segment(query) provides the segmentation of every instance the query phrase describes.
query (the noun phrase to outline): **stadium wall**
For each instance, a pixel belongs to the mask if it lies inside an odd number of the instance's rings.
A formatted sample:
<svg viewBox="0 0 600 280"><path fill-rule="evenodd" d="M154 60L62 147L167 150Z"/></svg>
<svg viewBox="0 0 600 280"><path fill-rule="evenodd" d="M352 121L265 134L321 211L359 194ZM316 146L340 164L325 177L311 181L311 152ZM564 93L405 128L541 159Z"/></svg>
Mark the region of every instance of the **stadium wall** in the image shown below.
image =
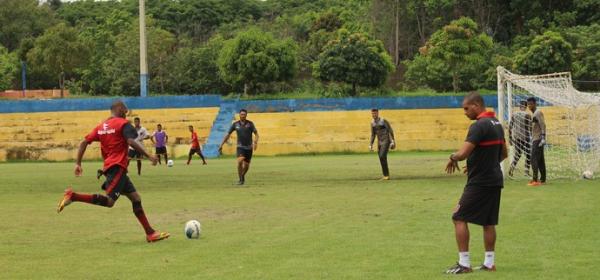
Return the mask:
<svg viewBox="0 0 600 280"><path fill-rule="evenodd" d="M439 97L375 98L317 99L299 100L271 100L237 101L235 105L237 109L246 108L250 111L249 119L254 121L260 133L261 139L256 155L272 155L296 153L346 152L363 152L367 150L370 133L370 108L381 108L381 116L389 120L395 131L398 150L445 150L454 149L463 141L469 121L465 118L460 107L462 97L443 96ZM97 123L108 116L108 108L113 99L109 98L92 99L0 101L0 161L20 159L43 160L69 160L75 158L78 143ZM169 154L179 157L186 155L189 148L187 125L195 125L202 142L207 139L218 114L221 97L214 95L194 96L168 96L141 98L123 98L131 110L129 119L139 115L144 126L150 131L154 130L156 124L161 123L169 135ZM92 145L86 155L88 159L99 158L99 146ZM485 96L487 105L494 108L497 103L494 96ZM235 154L235 145L231 144L224 148L224 154ZM146 141L147 148L151 148L151 143ZM232 121L224 119L226 126ZM235 143L235 135L230 142Z"/></svg>

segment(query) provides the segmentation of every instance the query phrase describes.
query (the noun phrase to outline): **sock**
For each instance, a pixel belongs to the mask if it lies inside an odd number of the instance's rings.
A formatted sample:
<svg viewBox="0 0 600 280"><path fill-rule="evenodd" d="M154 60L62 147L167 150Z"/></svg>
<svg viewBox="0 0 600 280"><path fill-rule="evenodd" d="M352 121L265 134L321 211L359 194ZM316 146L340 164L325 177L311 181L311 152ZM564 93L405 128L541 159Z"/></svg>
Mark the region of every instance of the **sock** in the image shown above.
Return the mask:
<svg viewBox="0 0 600 280"><path fill-rule="evenodd" d="M73 193L72 200L73 201L83 202L86 203L98 205L106 207L108 206L108 198L105 196L98 194L83 194Z"/></svg>
<svg viewBox="0 0 600 280"><path fill-rule="evenodd" d="M495 252L493 251L487 251L486 250L485 255L484 265L489 268L493 267L495 263L494 261L495 257Z"/></svg>
<svg viewBox="0 0 600 280"><path fill-rule="evenodd" d="M471 267L470 261L470 257L469 252L459 252L459 264L462 266L467 267Z"/></svg>
<svg viewBox="0 0 600 280"><path fill-rule="evenodd" d="M147 235L154 233L155 231L150 225L146 217L140 201L136 201L138 202L132 202L132 206L134 215L136 216L140 223L143 227Z"/></svg>
<svg viewBox="0 0 600 280"><path fill-rule="evenodd" d="M89 194L83 194L73 193L71 199L73 201L83 202L93 204L93 195Z"/></svg>

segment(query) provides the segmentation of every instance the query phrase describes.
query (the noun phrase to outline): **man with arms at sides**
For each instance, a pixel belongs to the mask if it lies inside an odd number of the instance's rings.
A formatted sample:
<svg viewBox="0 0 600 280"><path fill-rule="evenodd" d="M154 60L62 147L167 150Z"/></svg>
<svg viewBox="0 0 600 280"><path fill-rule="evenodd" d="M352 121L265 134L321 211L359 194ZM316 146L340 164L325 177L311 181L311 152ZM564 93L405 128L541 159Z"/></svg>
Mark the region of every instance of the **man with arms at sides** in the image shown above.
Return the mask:
<svg viewBox="0 0 600 280"><path fill-rule="evenodd" d="M233 123L230 128L227 135L224 138L219 148L219 153L222 153L223 146L227 141L233 131L237 131L237 149L236 153L238 166L238 172L239 180L238 185L244 185L245 181L245 176L249 169L253 151L257 149L259 137L257 130L252 122L246 119L247 117L247 112L244 108L239 111L239 116L240 120ZM256 135L254 141L252 141L252 134Z"/></svg>
<svg viewBox="0 0 600 280"><path fill-rule="evenodd" d="M540 186L546 182L546 169L544 155L544 147L546 143L546 127L544 115L541 111L537 109L537 103L535 97L531 97L527 99L528 108L533 112L532 119L532 142L531 146L532 162L532 172L533 170L532 180L527 184L530 186ZM538 170L540 174L540 180L538 180Z"/></svg>
<svg viewBox="0 0 600 280"><path fill-rule="evenodd" d="M158 163L161 164L161 155L164 155L165 163L167 163L168 159L167 148L166 150L166 145L168 141L168 136L166 132L162 129L162 125L158 123L157 128L157 130L153 133L150 139L155 145L155 153L158 159Z"/></svg>
<svg viewBox="0 0 600 280"><path fill-rule="evenodd" d="M151 242L159 241L169 237L169 233L156 231L150 226L143 209L140 196L127 175L128 160L127 155L128 147L132 146L140 153L145 156L156 166L157 159L153 156L148 154L143 147L135 140L137 136L136 130L125 118L127 111L126 105L121 101L115 101L111 107L112 116L101 123L90 132L80 144L74 174L81 177L83 171L81 164L82 159L88 145L95 141L100 141L101 151L104 163L102 172L106 179L102 186L107 195L75 193L70 187L66 189L63 198L59 203L57 211L60 213L67 206L76 201L107 207L112 207L121 194L125 195L132 203L133 212L144 229L146 234L146 241Z"/></svg>
<svg viewBox="0 0 600 280"><path fill-rule="evenodd" d="M191 147L188 156L187 165L189 165L194 154L198 154L201 158L203 162L203 165L206 165L207 163L204 156L203 156L201 148L199 143L198 136L194 129L192 125L189 126L189 130L191 133Z"/></svg>
<svg viewBox="0 0 600 280"><path fill-rule="evenodd" d="M529 170L531 162L531 129L532 117L526 112L527 106L527 101L524 100L520 101L519 111L514 113L511 118L509 125L509 139L511 144L515 150L508 174L512 177L516 166L522 154L524 153L526 157L525 168L525 175L529 177Z"/></svg>
<svg viewBox="0 0 600 280"><path fill-rule="evenodd" d="M383 174L382 180L389 180L389 170L387 160L387 156L389 149L395 149L395 144L394 133L388 121L380 117L379 116L379 110L375 108L371 110L373 120L371 123L371 135L369 149L371 151L373 151L373 144L376 136L378 140L378 154Z"/></svg>
<svg viewBox="0 0 600 280"><path fill-rule="evenodd" d="M462 195L455 209L452 217L455 227L455 234L459 252L459 262L445 271L449 274L459 274L472 272L469 251L469 235L468 222L483 226L483 232L485 252L485 259L482 265L475 269L485 271L496 271L495 261L494 263L496 234L495 227L498 223L501 190L503 186L503 176L500 164L507 156L507 149L504 137L504 130L493 112L486 111L483 98L477 92L470 92L463 100L463 108L466 116L475 122L470 126L466 140L460 150L452 154L446 166L446 172L450 174L460 169L457 162L467 159L466 172L468 176L467 182Z"/></svg>
<svg viewBox="0 0 600 280"><path fill-rule="evenodd" d="M135 117L134 120L134 126L136 130L137 134L135 141L143 147L143 140L151 138L146 129L147 128L145 128L141 126L139 117ZM138 175L141 175L142 159L143 155L137 151L137 150L130 146L129 149L128 156L129 160L134 159L136 159L137 163L137 171Z"/></svg>

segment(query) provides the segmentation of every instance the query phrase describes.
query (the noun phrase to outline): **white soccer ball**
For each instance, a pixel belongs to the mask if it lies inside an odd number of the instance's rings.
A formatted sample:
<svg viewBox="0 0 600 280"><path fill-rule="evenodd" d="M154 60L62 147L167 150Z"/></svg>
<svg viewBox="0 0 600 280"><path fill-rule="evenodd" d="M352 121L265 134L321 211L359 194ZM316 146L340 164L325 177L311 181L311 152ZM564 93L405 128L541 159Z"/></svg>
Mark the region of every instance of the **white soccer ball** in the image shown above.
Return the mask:
<svg viewBox="0 0 600 280"><path fill-rule="evenodd" d="M169 167L173 167L174 163L174 161L172 160L168 160L167 163L168 168Z"/></svg>
<svg viewBox="0 0 600 280"><path fill-rule="evenodd" d="M587 170L582 173L582 177L585 179L592 179L593 177L593 172L589 170Z"/></svg>
<svg viewBox="0 0 600 280"><path fill-rule="evenodd" d="M188 239L197 239L200 237L201 233L201 225L199 221L195 220L191 220L186 223L184 232L185 234Z"/></svg>

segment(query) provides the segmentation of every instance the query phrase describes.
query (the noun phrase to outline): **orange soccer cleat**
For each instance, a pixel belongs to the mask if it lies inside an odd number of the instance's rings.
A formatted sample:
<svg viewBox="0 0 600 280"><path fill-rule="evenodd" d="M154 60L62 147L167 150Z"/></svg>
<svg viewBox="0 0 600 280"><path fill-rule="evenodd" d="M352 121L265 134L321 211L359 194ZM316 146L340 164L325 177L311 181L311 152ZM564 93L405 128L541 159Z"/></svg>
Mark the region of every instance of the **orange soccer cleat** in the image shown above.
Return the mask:
<svg viewBox="0 0 600 280"><path fill-rule="evenodd" d="M57 213L59 213L67 206L72 202L73 191L71 187L69 187L64 191L64 195L61 201L59 202L57 210Z"/></svg>
<svg viewBox="0 0 600 280"><path fill-rule="evenodd" d="M159 232L155 231L155 232L146 236L147 242L156 242L161 240L166 239L170 236L170 234L166 232Z"/></svg>

